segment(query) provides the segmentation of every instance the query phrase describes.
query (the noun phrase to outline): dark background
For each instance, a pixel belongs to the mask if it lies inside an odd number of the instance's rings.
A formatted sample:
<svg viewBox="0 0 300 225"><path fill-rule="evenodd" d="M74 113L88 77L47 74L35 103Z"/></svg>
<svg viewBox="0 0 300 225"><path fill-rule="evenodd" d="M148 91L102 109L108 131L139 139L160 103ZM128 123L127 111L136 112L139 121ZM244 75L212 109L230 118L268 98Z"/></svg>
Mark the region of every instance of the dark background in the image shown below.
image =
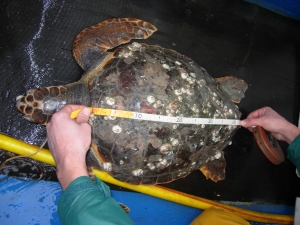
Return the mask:
<svg viewBox="0 0 300 225"><path fill-rule="evenodd" d="M252 111L263 106L270 106L292 123L297 124L299 116L300 35L299 22L274 13L255 5L243 1L191 0L160 0L144 1L134 0L114 1L106 0L73 1L46 0L42 1L0 1L0 89L1 93L0 128L1 132L32 144L40 145L46 137L45 127L27 122L15 108L15 98L30 89L45 86L71 83L80 79L82 71L73 58L71 53L73 40L82 29L112 17L136 17L154 24L159 30L144 43L156 44L173 49L189 57L206 69L212 77L234 75L242 78L250 85L245 97L239 105L244 118ZM294 205L295 197L300 195L300 180L295 173L295 166L288 160L278 166L271 164L263 155L254 141L251 133L242 127L234 137L233 144L225 149L225 157L227 162L226 179L217 183L205 179L201 172L196 171L183 179L175 181L165 186L194 195L215 200L281 204ZM54 168L44 166L50 175L44 179L56 180L52 173ZM285 142L280 144L285 154L288 146Z"/></svg>

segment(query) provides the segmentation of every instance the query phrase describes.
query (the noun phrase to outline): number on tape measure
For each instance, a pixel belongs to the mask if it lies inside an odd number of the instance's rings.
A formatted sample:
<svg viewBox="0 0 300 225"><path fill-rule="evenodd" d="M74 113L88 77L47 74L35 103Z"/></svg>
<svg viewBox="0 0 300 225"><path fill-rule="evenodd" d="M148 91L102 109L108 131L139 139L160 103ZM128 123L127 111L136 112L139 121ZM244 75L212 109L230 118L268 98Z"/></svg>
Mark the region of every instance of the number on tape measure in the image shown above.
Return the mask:
<svg viewBox="0 0 300 225"><path fill-rule="evenodd" d="M107 116L111 116L115 117L132 119L149 121L162 122L170 123L191 124L198 124L219 125L240 125L240 120L234 119L224 119L202 118L198 118L176 117L171 117L162 115L152 114L143 113L120 110L101 108L90 108L91 112L96 115ZM80 110L76 110L71 114L71 118L76 118Z"/></svg>

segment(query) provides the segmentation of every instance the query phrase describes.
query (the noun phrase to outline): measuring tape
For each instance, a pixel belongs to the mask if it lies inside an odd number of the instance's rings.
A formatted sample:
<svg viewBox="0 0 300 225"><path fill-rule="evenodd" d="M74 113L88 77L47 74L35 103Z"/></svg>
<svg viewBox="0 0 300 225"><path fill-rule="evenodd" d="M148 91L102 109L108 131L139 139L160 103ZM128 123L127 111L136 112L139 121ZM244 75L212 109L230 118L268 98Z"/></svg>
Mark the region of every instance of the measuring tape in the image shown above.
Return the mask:
<svg viewBox="0 0 300 225"><path fill-rule="evenodd" d="M225 119L203 118L198 118L176 117L166 116L154 114L141 113L137 112L128 111L103 108L90 108L91 113L96 115L107 116L140 120L160 122L169 123L181 124L206 125L231 125L235 126L237 125L241 125L241 121L234 119ZM272 142L267 135L267 132L261 127L258 126L252 130L254 130L254 135L257 143L259 147L264 154L273 164L277 165L283 162L285 158L281 149L275 138ZM72 112L70 117L74 120L82 109L79 109ZM276 141L276 143L273 142Z"/></svg>
<svg viewBox="0 0 300 225"><path fill-rule="evenodd" d="M240 125L242 121L235 119L225 119L203 118L197 118L179 117L165 116L163 115L151 114L136 112L122 110L118 110L105 108L93 108L89 107L90 110L92 114L103 116L108 116L112 117L125 118L138 120L151 121L168 123L185 124L191 124L218 125ZM81 110L82 109L78 109L78 110L73 111L70 117L74 120L78 115Z"/></svg>

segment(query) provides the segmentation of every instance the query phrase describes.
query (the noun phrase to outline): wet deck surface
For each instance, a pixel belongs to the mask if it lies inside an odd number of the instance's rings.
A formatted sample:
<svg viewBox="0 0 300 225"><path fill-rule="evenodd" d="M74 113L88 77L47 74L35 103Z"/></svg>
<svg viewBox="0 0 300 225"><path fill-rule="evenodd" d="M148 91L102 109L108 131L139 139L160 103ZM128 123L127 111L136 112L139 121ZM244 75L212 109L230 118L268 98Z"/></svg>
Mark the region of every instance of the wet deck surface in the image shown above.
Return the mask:
<svg viewBox="0 0 300 225"><path fill-rule="evenodd" d="M82 71L73 58L71 52L73 40L82 29L91 25L112 17L136 17L152 23L159 29L151 38L144 41L145 43L156 44L173 49L189 57L206 69L212 77L231 75L239 76L250 85L245 97L239 105L244 118L253 110L267 105L273 108L288 120L297 125L299 116L300 56L300 23L246 2L236 1L180 1L104 1L92 0L87 2L77 1L61 1L50 0L29 4L24 1L4 1L0 3L1 21L0 50L1 48L0 72L1 80L0 84L1 96L0 128L3 133L33 144L40 145L46 137L45 127L25 121L15 107L15 98L30 88L71 83L81 78ZM225 157L227 161L226 180L216 183L206 179L198 170L185 178L166 185L171 188L191 194L214 200L255 202L294 205L295 197L300 195L300 179L296 177L295 168L289 160L278 166L271 164L262 154L255 143L251 133L241 127L234 138L233 144L225 149ZM51 172L53 168L47 167L49 174L46 179L56 179ZM286 155L287 143L280 143Z"/></svg>

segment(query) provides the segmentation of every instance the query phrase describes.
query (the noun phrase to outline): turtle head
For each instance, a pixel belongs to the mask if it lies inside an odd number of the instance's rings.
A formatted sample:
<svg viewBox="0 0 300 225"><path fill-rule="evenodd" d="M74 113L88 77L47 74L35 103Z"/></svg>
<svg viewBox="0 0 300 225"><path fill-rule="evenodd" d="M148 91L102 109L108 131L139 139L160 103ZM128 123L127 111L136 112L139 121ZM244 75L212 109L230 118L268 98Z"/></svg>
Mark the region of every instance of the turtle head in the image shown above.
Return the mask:
<svg viewBox="0 0 300 225"><path fill-rule="evenodd" d="M26 95L22 96L18 96L16 99L16 106L20 112L21 112L25 115L24 118L28 121L45 125L49 122L53 114L59 110L67 104L74 104L90 106L90 97L88 88L85 82L80 81L62 86L55 86L45 87L34 89L27 91Z"/></svg>
<svg viewBox="0 0 300 225"><path fill-rule="evenodd" d="M67 89L63 86L53 86L49 87L46 87L35 89L28 90L25 96L18 96L16 99L16 106L20 112L24 114L24 118L29 121L45 125L51 118L52 114L59 110L67 103L65 95Z"/></svg>

